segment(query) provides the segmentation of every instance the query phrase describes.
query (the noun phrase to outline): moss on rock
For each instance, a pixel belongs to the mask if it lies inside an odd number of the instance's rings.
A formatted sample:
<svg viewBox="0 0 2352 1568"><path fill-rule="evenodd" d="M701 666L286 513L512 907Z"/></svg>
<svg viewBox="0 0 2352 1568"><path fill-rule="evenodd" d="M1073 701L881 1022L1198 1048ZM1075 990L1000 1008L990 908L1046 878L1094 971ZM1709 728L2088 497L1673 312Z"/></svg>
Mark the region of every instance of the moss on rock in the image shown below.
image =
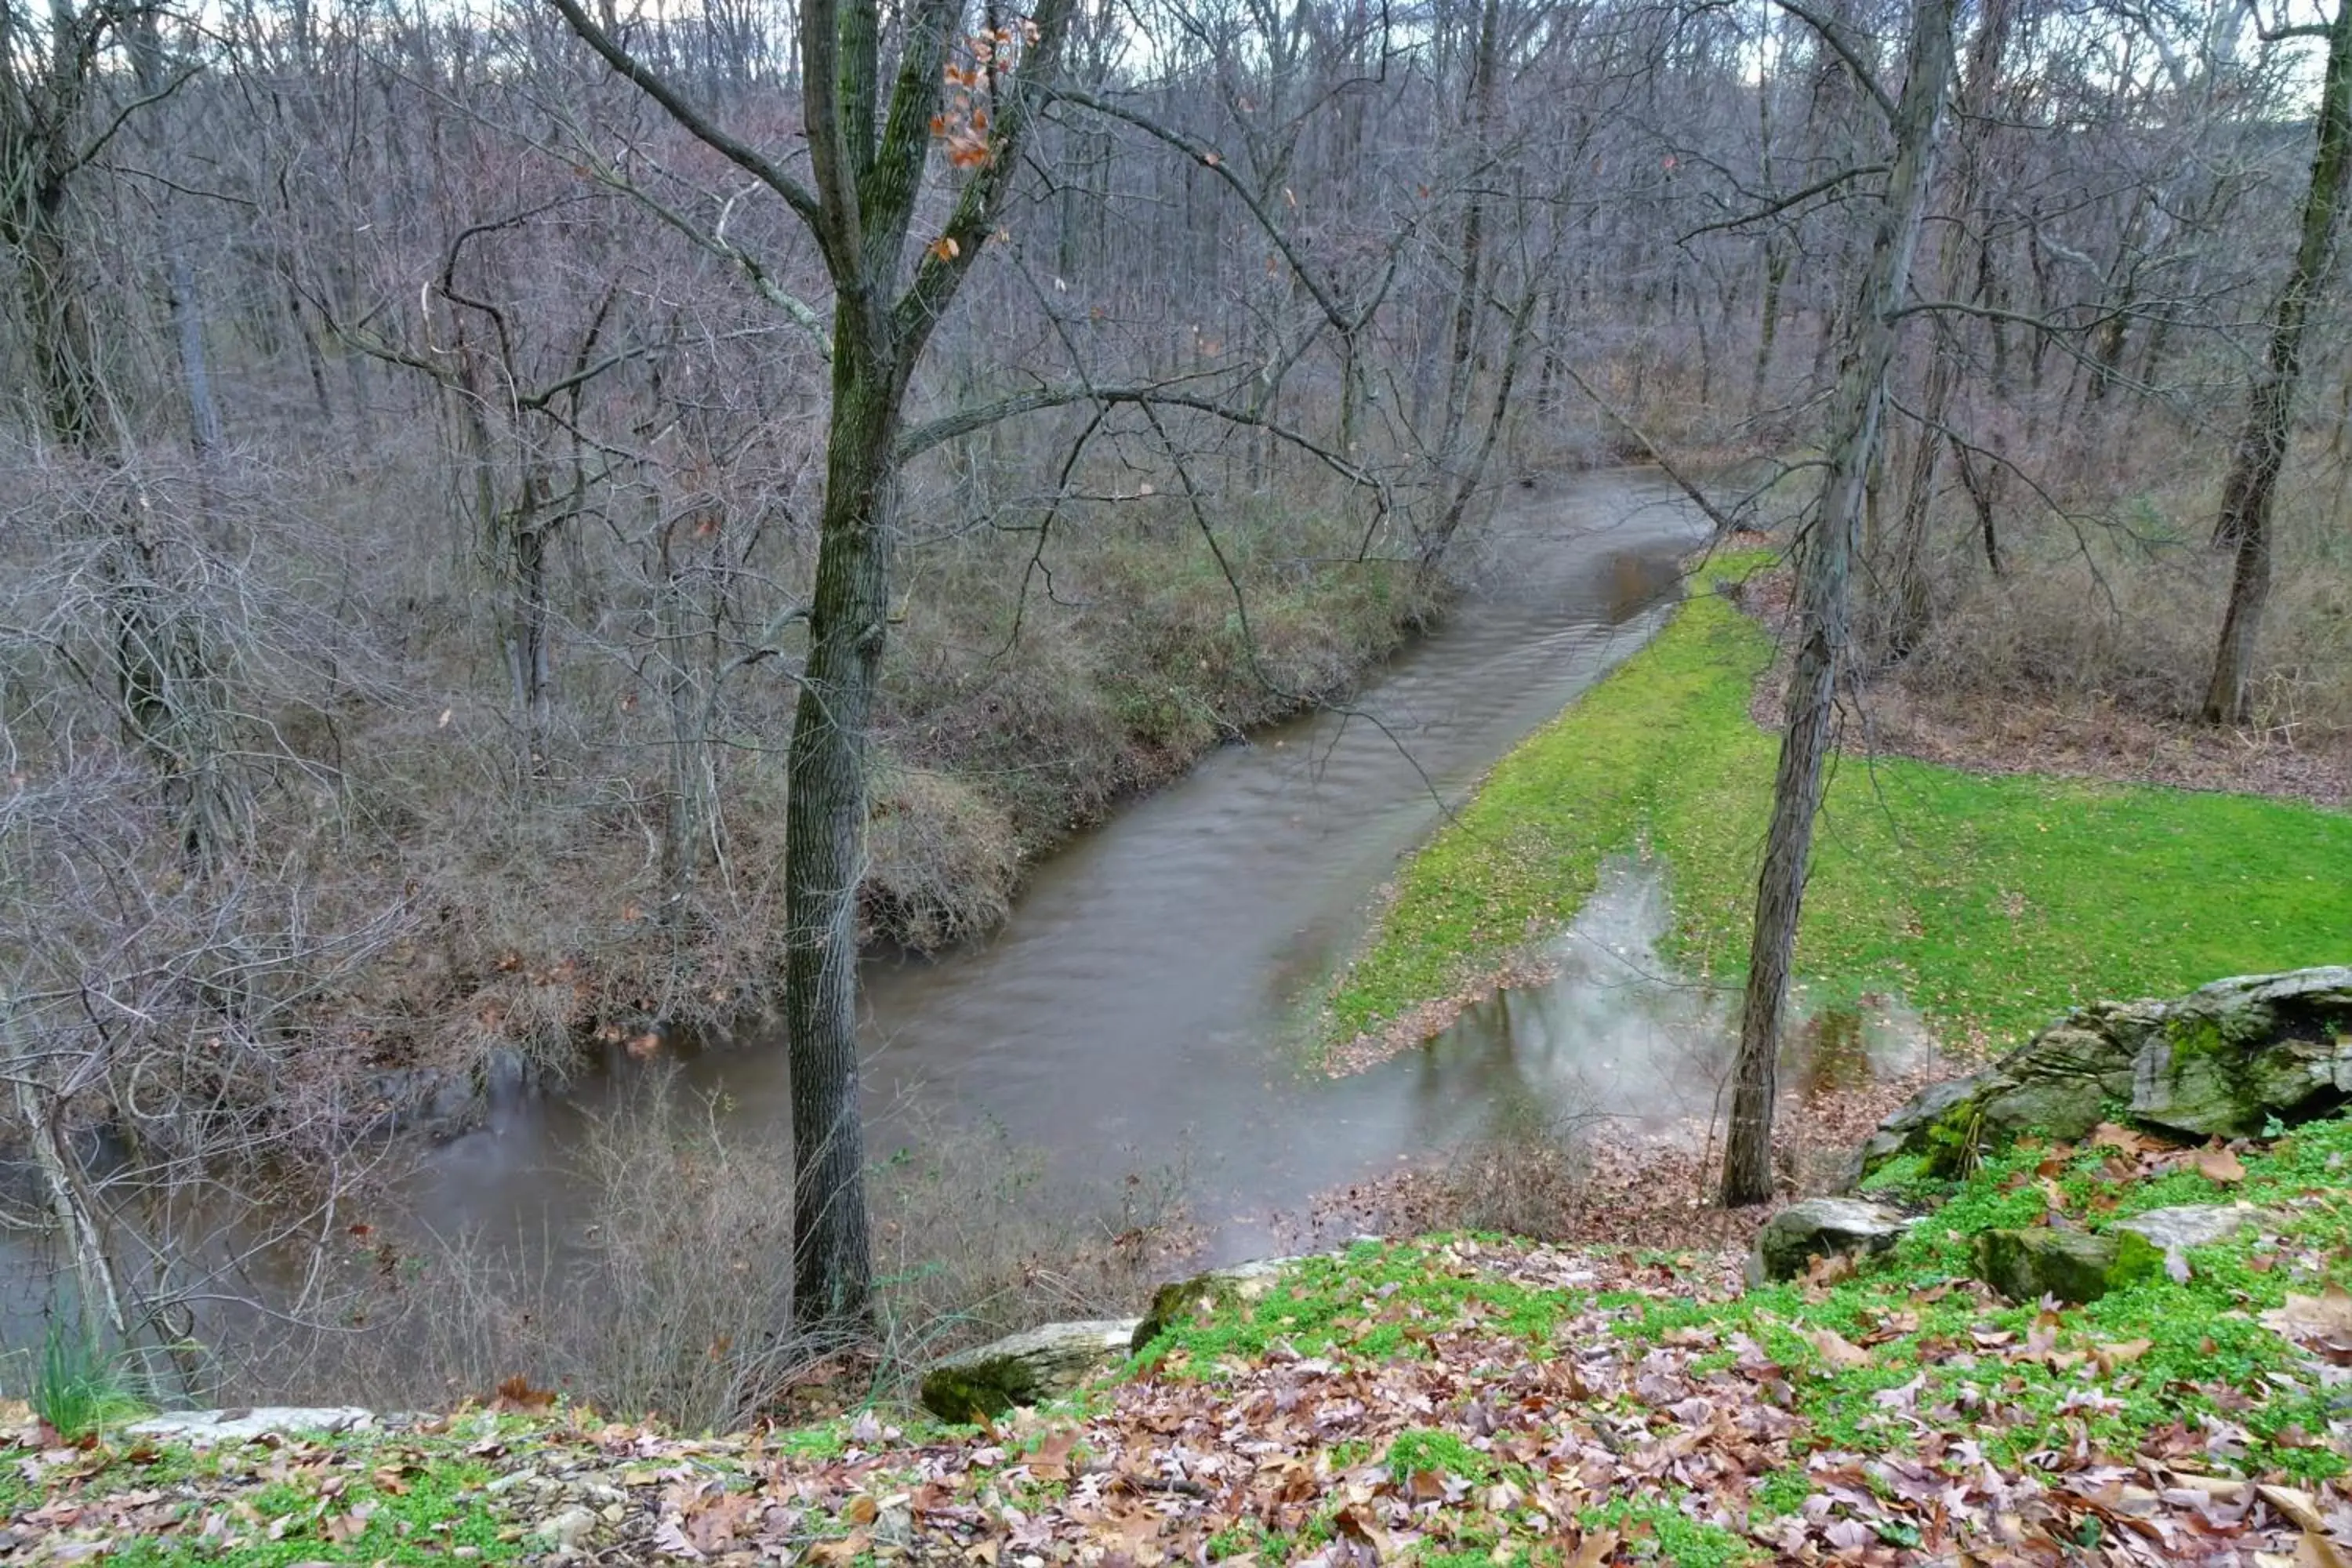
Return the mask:
<svg viewBox="0 0 2352 1568"><path fill-rule="evenodd" d="M1140 1352L1170 1327L1184 1322L1205 1320L1265 1296L1279 1282L1286 1269L1299 1259L1284 1258L1255 1261L1228 1268L1212 1271L1160 1286L1132 1335L1132 1349Z"/></svg>
<svg viewBox="0 0 2352 1568"><path fill-rule="evenodd" d="M2352 968L2339 966L2219 980L2175 1001L2096 1004L2073 1011L2002 1060L1965 1079L1934 1086L1888 1118L1860 1154L1854 1174L1863 1180L1901 1154L1923 1155L1935 1175L1964 1176L1979 1157L2027 1132L2071 1142L2089 1134L2105 1119L2126 1119L2158 1131L2198 1137L2253 1135L2275 1117L2290 1123L2329 1112L2352 1097L2352 1048L2345 1031L2352 1023Z"/></svg>
<svg viewBox="0 0 2352 1568"><path fill-rule="evenodd" d="M2049 1297L2077 1304L2096 1300L2111 1291L2163 1276L2164 1252L2143 1236L2124 1229L2098 1234L2050 1228L1991 1229L1978 1235L1973 1245L1976 1275L2012 1300L2030 1302Z"/></svg>
<svg viewBox="0 0 2352 1568"><path fill-rule="evenodd" d="M1089 1375L1113 1362L1126 1350L1135 1327L1133 1319L1057 1323L1018 1333L943 1360L926 1372L920 1384L921 1402L928 1410L946 1420L967 1421L1039 1403L1071 1390Z"/></svg>

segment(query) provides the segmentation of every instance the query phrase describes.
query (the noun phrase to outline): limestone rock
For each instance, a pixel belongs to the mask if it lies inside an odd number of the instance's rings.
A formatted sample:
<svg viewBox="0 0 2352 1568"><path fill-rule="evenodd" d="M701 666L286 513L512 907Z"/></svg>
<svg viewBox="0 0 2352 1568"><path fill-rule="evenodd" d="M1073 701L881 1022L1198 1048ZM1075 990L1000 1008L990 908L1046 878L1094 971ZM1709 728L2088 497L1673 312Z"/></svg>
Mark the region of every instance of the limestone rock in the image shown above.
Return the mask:
<svg viewBox="0 0 2352 1568"><path fill-rule="evenodd" d="M1155 1292L1146 1313L1136 1327L1131 1347L1139 1352L1171 1326L1182 1321L1202 1319L1264 1297L1278 1283L1286 1268L1301 1260L1296 1258L1258 1260L1162 1285Z"/></svg>
<svg viewBox="0 0 2352 1568"><path fill-rule="evenodd" d="M2336 1108L2352 1092L2352 967L2218 981L2174 1005L2160 1033L2143 1048L2137 1060L2130 1111L2136 1120L2194 1135L2243 1136L2259 1132L2271 1117L2292 1122Z"/></svg>
<svg viewBox="0 0 2352 1568"><path fill-rule="evenodd" d="M1748 1277L1752 1285L1791 1279L1803 1275L1813 1258L1830 1255L1881 1252L1892 1247L1909 1222L1901 1212L1879 1204L1851 1198L1816 1197L1795 1204L1776 1214L1759 1234L1748 1263Z"/></svg>
<svg viewBox="0 0 2352 1568"><path fill-rule="evenodd" d="M2272 1117L2291 1122L2331 1111L2352 1097L2352 967L2336 966L2217 981L2177 1000L2095 1004L2070 1013L2005 1058L1970 1077L1933 1086L1888 1118L1860 1152L1853 1173L1857 1181L1900 1154L1923 1154L1940 1174L1957 1174L1976 1153L2029 1131L2064 1140L2080 1139L2113 1115L2153 1128L2198 1137L2256 1134Z"/></svg>
<svg viewBox="0 0 2352 1568"><path fill-rule="evenodd" d="M574 1552L595 1531L599 1522L597 1515L585 1508L574 1505L540 1522L531 1532L562 1552Z"/></svg>
<svg viewBox="0 0 2352 1568"><path fill-rule="evenodd" d="M2186 1205L2156 1209L2111 1224L2110 1230L2137 1233L2166 1253L2221 1242L2262 1216L2262 1211L2250 1204L2228 1205Z"/></svg>
<svg viewBox="0 0 2352 1568"><path fill-rule="evenodd" d="M924 1373L919 1393L925 1407L943 1419L961 1422L1037 1403L1075 1388L1084 1378L1126 1354L1137 1327L1137 1319L1055 1323L1009 1336L941 1360Z"/></svg>
<svg viewBox="0 0 2352 1568"><path fill-rule="evenodd" d="M2071 1303L2092 1302L2112 1290L2164 1274L2164 1257L2160 1249L2138 1233L2118 1230L2099 1234L2048 1228L1988 1230L1974 1238L1974 1258L1977 1276L2013 1300L2031 1303L2049 1295Z"/></svg>
<svg viewBox="0 0 2352 1568"><path fill-rule="evenodd" d="M244 1443L268 1434L336 1433L373 1428L378 1422L373 1411L355 1407L257 1407L173 1412L143 1419L125 1428L133 1435L205 1446Z"/></svg>

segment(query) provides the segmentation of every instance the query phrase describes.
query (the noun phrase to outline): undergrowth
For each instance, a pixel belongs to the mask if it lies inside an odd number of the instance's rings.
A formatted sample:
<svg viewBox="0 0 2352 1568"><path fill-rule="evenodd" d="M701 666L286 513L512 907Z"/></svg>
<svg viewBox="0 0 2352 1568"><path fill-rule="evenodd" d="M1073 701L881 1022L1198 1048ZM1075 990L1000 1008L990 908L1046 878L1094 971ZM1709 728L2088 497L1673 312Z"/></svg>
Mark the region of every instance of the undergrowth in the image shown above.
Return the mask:
<svg viewBox="0 0 2352 1568"><path fill-rule="evenodd" d="M124 1359L107 1351L93 1335L53 1317L46 1325L37 1360L32 1368L28 1402L36 1415L64 1440L79 1441L106 1426L143 1415L148 1407L139 1396Z"/></svg>

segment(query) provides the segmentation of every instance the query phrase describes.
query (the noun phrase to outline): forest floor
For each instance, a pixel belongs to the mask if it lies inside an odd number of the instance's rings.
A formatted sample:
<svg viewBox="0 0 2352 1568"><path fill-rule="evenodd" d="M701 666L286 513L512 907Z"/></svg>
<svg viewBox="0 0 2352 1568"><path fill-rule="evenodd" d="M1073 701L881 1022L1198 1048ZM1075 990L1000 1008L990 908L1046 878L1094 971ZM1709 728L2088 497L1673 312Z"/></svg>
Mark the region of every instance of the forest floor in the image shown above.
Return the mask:
<svg viewBox="0 0 2352 1568"><path fill-rule="evenodd" d="M1816 1006L1897 995L1916 1009L1943 1047L1965 1060L2017 1042L2079 1000L2178 994L2218 976L2341 961L2345 931L2352 930L2352 816L2312 802L2341 799L2340 775L2315 763L2302 773L2277 759L2242 763L2235 773L2202 751L2118 741L2103 752L2035 748L1909 710L1904 727L1882 726L1875 753L1849 731L1829 787L1798 949L1799 970ZM1595 888L1603 860L1637 851L1664 863L1674 905L1664 952L1686 975L1736 981L1743 962L1757 857L1768 816L1776 738L1755 721L1776 648L1765 594L1733 589L1762 564L1759 554L1710 563L1667 629L1640 653L1494 769L1475 798L1401 872L1368 942L1335 985L1325 1065L1350 1071L1433 1036L1461 1007L1504 982L1540 972L1544 949ZM2102 775L2137 770L2183 783L2229 782L2305 799L2115 782ZM1932 761L1884 753L1890 727Z"/></svg>
<svg viewBox="0 0 2352 1568"><path fill-rule="evenodd" d="M2352 744L2298 745L2286 739L2156 719L2110 702L2020 698L1989 702L1974 696L1915 693L1894 682L1871 687L1864 704L1871 745L1882 754L1902 755L1979 773L2025 773L2253 795L2339 807L2352 804Z"/></svg>
<svg viewBox="0 0 2352 1568"><path fill-rule="evenodd" d="M0 1441L0 1561L166 1564L775 1563L1139 1565L1180 1562L1578 1568L1650 1563L2270 1564L2326 1568L2352 1560L2340 1407L2352 1344L2352 1199L2335 1174L2352 1155L2352 1121L2331 1120L2270 1141L2180 1149L2111 1126L2079 1147L2019 1144L1953 1183L1897 1161L1873 1185L1928 1215L1877 1260L1821 1260L1802 1280L1741 1290L1736 1253L1570 1248L1462 1235L1373 1243L1300 1262L1258 1300L1186 1321L1069 1400L979 1426L947 1426L872 1407L805 1426L698 1438L554 1405L520 1384L467 1412L330 1436L281 1436L203 1447L114 1432L69 1445L18 1407ZM2259 1222L2084 1306L2008 1303L1971 1278L1969 1236L1992 1226L2096 1228L2158 1206L2221 1198L2251 1204Z"/></svg>

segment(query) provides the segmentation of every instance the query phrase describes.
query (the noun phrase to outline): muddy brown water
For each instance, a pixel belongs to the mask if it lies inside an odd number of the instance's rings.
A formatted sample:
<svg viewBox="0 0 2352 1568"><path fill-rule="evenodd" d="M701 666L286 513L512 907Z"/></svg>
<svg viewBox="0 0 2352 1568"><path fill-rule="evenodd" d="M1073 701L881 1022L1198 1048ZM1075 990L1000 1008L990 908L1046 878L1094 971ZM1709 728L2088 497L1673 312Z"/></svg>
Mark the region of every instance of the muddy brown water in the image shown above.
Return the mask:
<svg viewBox="0 0 2352 1568"><path fill-rule="evenodd" d="M1373 1071L1335 1081L1298 1069L1318 1000L1400 862L1495 761L1653 635L1680 590L1676 561L1705 541L1704 520L1655 475L1623 470L1515 494L1484 538L1471 593L1442 626L1399 655L1346 710L1318 713L1223 749L1037 866L1007 922L991 939L933 959L877 959L864 973L870 1144L878 1156L926 1120L990 1121L1071 1175L1095 1180L1180 1168L1213 1254L1241 1257L1270 1245L1275 1215L1300 1213L1312 1194L1466 1138L1509 1095L1591 1102L1594 1062L1657 1051L1607 1044L1612 1029L1656 1040L1662 1007L1679 1031L1698 1027L1688 989L1612 973L1581 1003L1573 1029L1537 1024L1559 1009L1523 999ZM568 1101L523 1106L437 1152L412 1193L420 1215L441 1228L557 1229L578 1194L562 1155L601 1096L593 1089ZM724 1093L735 1131L782 1142L790 1092L781 1041L754 1035L683 1063L688 1086ZM1631 926L1591 940L1641 945Z"/></svg>

